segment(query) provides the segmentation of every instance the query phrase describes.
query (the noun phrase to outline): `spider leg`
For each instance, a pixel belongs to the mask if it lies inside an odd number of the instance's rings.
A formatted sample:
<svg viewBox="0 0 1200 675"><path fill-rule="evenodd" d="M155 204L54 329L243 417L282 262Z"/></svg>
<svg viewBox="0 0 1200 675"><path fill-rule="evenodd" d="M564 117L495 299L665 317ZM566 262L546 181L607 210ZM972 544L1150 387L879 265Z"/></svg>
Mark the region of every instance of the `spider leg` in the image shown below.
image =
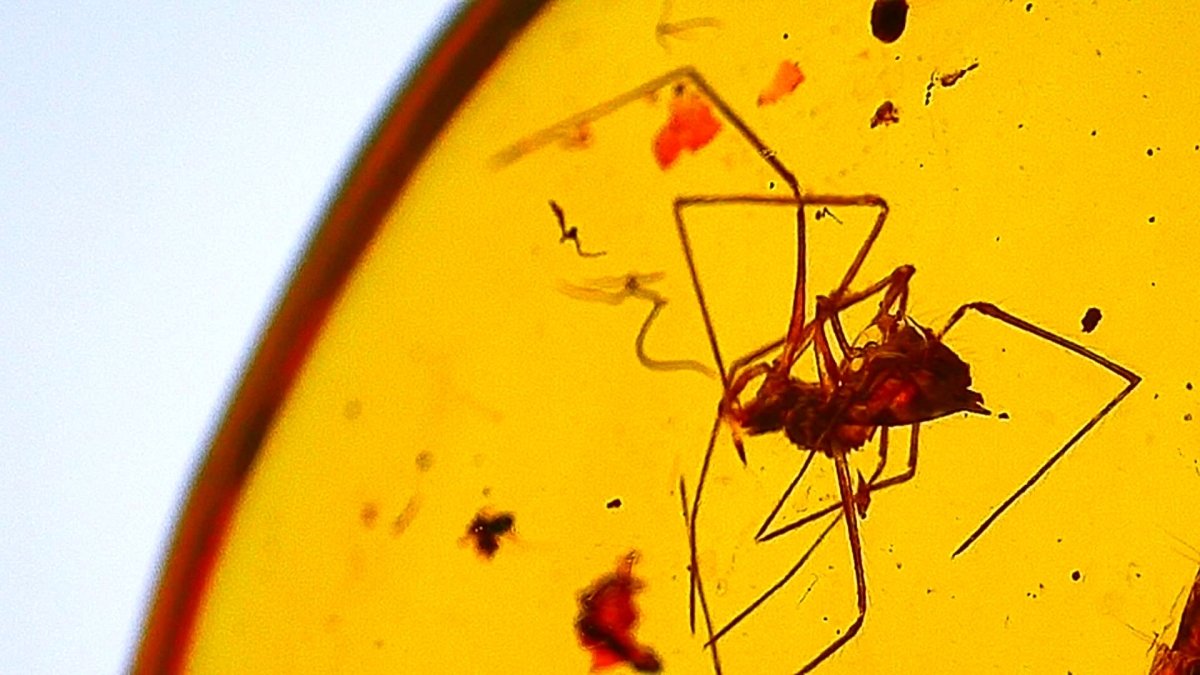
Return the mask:
<svg viewBox="0 0 1200 675"><path fill-rule="evenodd" d="M1010 507L1053 467L1068 451L1102 419L1112 411L1141 381L1141 377L1124 367L1075 342L1028 322L986 302L976 302L963 305L956 310L938 335L940 340L970 309L1064 348L1097 364L1126 380L1127 384L1089 420L1085 423L1053 454L1033 473L1031 477L993 511L964 541L951 555L955 557L962 553Z"/></svg>
<svg viewBox="0 0 1200 675"><path fill-rule="evenodd" d="M792 567L756 599L713 634L706 646L715 649L715 644L719 640L788 583L794 576L808 561L817 548L840 520L842 515L840 513L834 518L830 519L820 534Z"/></svg>
<svg viewBox="0 0 1200 675"><path fill-rule="evenodd" d="M915 476L917 466L919 442L918 435L919 424L912 424L907 465L904 471L894 476L879 479L886 463L887 447L887 428L881 428L881 458L867 484L868 493L874 493L907 482ZM791 493L800 480L807 466L807 462L780 498L756 535L756 541L761 542L769 541L808 524L842 508L841 503L832 504L775 529L767 531Z"/></svg>
<svg viewBox="0 0 1200 675"><path fill-rule="evenodd" d="M804 323L804 261L805 240L804 207L809 205L832 206L867 206L879 209L874 225L830 300L835 312L855 304L885 289L887 293L880 309L881 316L894 301L893 294L898 296L902 307L907 297L907 281L913 272L912 266L902 266L888 276L860 292L846 293L848 288L881 230L888 214L888 208L883 198L873 194L849 195L809 195L802 197L783 197L770 195L732 194L726 195L683 196L674 199L673 211L678 234L715 363L723 385L723 407L727 409L733 405L750 380L764 373L763 366L752 366L733 377L750 360L773 350L781 343L773 342L734 363L734 368L727 368L721 354L714 326L700 279L683 211L691 207L709 205L748 204L796 207L798 223L798 248L800 252L793 309L788 335L782 341L782 352L769 369L771 376L785 376L819 329L813 326L819 322ZM744 449L740 435L735 428L734 445L745 464Z"/></svg>
<svg viewBox="0 0 1200 675"><path fill-rule="evenodd" d="M863 625L867 608L865 573L862 560L861 539L859 531L855 497L848 465L846 449L839 449L834 451L833 457L837 471L839 488L841 495L841 517L846 523L849 542L854 566L858 615L844 631L813 659L798 671L797 675L810 672L854 637Z"/></svg>
<svg viewBox="0 0 1200 675"><path fill-rule="evenodd" d="M722 415L718 412L715 416L713 425L702 463L690 512L686 514L688 520L687 529L689 548L689 575L690 579L689 600L689 625L693 635L695 632L697 597L702 612L710 643L714 640L713 624L702 582L697 548L696 527L703 489L706 482L717 437L722 424ZM713 643L711 651L715 672L720 675L721 669L719 655ZM684 480L680 477L681 494L684 489Z"/></svg>
<svg viewBox="0 0 1200 675"><path fill-rule="evenodd" d="M694 67L684 66L660 75L626 92L567 118L517 141L494 155L492 161L496 166L503 167L530 153L559 140L572 137L579 128L613 113L629 104L643 99L668 86L684 81L688 82L708 99L716 109L785 183L794 197L798 198L800 194L799 185L795 177L776 156L775 152L764 143Z"/></svg>
<svg viewBox="0 0 1200 675"><path fill-rule="evenodd" d="M817 331L825 318L831 324L843 354L847 356L852 348L846 340L838 318L840 312L881 293L885 296L880 300L880 308L874 321L878 322L894 307L898 307L899 315L903 317L908 291L908 284L915 270L912 266L904 265L860 291L842 294L838 299L822 298L819 306L820 316L806 328L810 333ZM778 513L805 473L811 460L811 455L782 494L756 534L756 541L767 541L802 526L838 509L838 504L827 507L773 531L766 532ZM886 462L887 442L887 429L882 429L880 443L881 459L868 482L868 490L873 491L908 481L915 472L917 445L917 425L913 425L909 457L909 468L904 474L886 479L879 485L875 484ZM829 349L828 346L815 351L828 353ZM844 362L837 369L844 368Z"/></svg>
<svg viewBox="0 0 1200 675"><path fill-rule="evenodd" d="M730 388L730 376L720 352L707 301L701 284L687 227L684 217L684 210L698 206L749 204L792 207L802 214L804 202L802 198L767 195L732 194L726 195L680 196L674 200L673 209L677 231L694 290L706 328L711 350L723 383L727 392Z"/></svg>
<svg viewBox="0 0 1200 675"><path fill-rule="evenodd" d="M792 567L782 577L751 603L711 636L706 646L713 649L715 654L716 642L752 613L775 593L785 586L808 561L816 549L839 521L845 520L854 564L858 615L845 630L808 663L798 671L797 675L810 672L854 637L864 623L867 606L865 575L862 562L861 541L858 530L854 491L851 486L851 480L845 451L835 451L834 458L842 501L833 508L839 511L836 517L831 519L816 539ZM821 515L828 515L831 511L827 511Z"/></svg>
<svg viewBox="0 0 1200 675"><path fill-rule="evenodd" d="M783 350L775 366L777 374L788 374L800 354L803 341L802 333L805 327L806 279L806 228L802 207L797 214L797 273L793 299L792 313ZM835 300L843 294L853 281L883 228L889 211L887 203L881 196L873 194L847 195L825 195L813 194L802 197L803 205L823 206L865 206L879 209L875 222L838 286L829 296Z"/></svg>

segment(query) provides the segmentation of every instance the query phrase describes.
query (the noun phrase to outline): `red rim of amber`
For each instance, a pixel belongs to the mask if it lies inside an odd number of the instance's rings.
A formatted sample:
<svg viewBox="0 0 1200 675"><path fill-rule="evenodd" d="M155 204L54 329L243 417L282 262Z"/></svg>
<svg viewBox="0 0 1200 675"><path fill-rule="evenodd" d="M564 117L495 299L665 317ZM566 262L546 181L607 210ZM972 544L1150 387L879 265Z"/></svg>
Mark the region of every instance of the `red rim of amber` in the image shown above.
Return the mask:
<svg viewBox="0 0 1200 675"><path fill-rule="evenodd" d="M174 673L183 668L200 602L211 576L231 516L266 435L344 284L414 171L455 111L511 40L520 33L547 0L479 0L454 19L384 113L307 246L307 250L240 380L240 385L210 443L207 456L196 473L159 578L132 670L136 673Z"/></svg>

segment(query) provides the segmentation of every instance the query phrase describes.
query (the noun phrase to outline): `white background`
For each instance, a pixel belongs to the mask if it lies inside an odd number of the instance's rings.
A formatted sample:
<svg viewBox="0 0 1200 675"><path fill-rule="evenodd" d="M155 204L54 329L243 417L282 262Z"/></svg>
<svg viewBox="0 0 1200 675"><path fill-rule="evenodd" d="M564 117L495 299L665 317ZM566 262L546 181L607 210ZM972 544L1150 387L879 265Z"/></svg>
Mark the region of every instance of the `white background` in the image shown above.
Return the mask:
<svg viewBox="0 0 1200 675"><path fill-rule="evenodd" d="M300 8L251 3L170 8L154 3L109 2L67 9L73 3L13 3L0 16L0 673L111 673L127 669L182 498L211 433L309 234L375 119L455 4L442 0L367 3L351 11L319 2Z"/></svg>

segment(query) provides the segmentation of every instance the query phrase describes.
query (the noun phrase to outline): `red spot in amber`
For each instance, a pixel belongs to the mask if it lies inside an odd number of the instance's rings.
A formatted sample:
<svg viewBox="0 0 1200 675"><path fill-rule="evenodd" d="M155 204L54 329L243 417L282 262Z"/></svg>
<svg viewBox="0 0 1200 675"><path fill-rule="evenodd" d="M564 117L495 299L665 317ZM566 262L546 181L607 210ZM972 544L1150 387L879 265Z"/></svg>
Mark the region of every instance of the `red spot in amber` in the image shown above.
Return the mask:
<svg viewBox="0 0 1200 675"><path fill-rule="evenodd" d="M674 163L683 150L694 152L706 146L715 136L720 129L720 123L714 116L708 102L697 93L678 93L670 103L670 117L667 123L659 132L654 141L653 149L656 160L661 169L667 169Z"/></svg>
<svg viewBox="0 0 1200 675"><path fill-rule="evenodd" d="M758 96L757 103L759 107L774 104L795 90L806 78L796 63L788 61L782 61L779 66L772 81Z"/></svg>
<svg viewBox="0 0 1200 675"><path fill-rule="evenodd" d="M642 589L642 583L632 576L632 567L637 555L632 553L622 559L615 573L602 577L580 595L580 613L576 621L576 630L581 644L591 652L593 671L627 662L639 672L659 672L662 667L657 654L651 649L638 643L632 634L638 620L637 611L632 602L634 594Z"/></svg>

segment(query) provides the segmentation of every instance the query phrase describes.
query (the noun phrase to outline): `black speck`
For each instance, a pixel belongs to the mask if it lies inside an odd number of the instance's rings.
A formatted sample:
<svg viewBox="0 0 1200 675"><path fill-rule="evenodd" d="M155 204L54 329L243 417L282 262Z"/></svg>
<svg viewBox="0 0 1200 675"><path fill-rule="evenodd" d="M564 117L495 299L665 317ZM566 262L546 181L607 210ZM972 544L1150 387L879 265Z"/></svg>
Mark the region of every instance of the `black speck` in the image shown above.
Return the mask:
<svg viewBox="0 0 1200 675"><path fill-rule="evenodd" d="M907 16L909 8L907 0L875 0L872 7L871 16L872 33L875 38L886 44L894 42L901 37L906 26Z"/></svg>
<svg viewBox="0 0 1200 675"><path fill-rule="evenodd" d="M1186 390L1190 391L1193 390L1193 385L1191 382L1187 382L1185 385Z"/></svg>
<svg viewBox="0 0 1200 675"><path fill-rule="evenodd" d="M789 34L787 33L783 33L782 37L784 40L788 40L789 38Z"/></svg>
<svg viewBox="0 0 1200 675"><path fill-rule="evenodd" d="M768 184L768 189L774 190L775 188L775 182L771 180Z"/></svg>
<svg viewBox="0 0 1200 675"><path fill-rule="evenodd" d="M622 500L619 498L613 498L605 504L608 509L619 509L622 505Z"/></svg>
<svg viewBox="0 0 1200 675"><path fill-rule="evenodd" d="M1025 7L1026 12L1031 12L1033 7L1033 3L1027 3Z"/></svg>
<svg viewBox="0 0 1200 675"><path fill-rule="evenodd" d="M432 468L434 460L434 456L432 452L428 451L422 451L415 457L415 463L418 470L423 473L428 471Z"/></svg>
<svg viewBox="0 0 1200 675"><path fill-rule="evenodd" d="M501 513L491 517L481 512L469 524L467 534L474 539L477 552L489 558L494 556L500 545L499 538L510 533L515 525L515 517L510 513Z"/></svg>
<svg viewBox="0 0 1200 675"><path fill-rule="evenodd" d="M1006 412L1002 412L997 415L998 419L1005 420L1010 419L1010 415Z"/></svg>
<svg viewBox="0 0 1200 675"><path fill-rule="evenodd" d="M1156 219L1156 217L1155 216L1151 216L1148 218L1148 222L1151 223L1155 223Z"/></svg>
<svg viewBox="0 0 1200 675"><path fill-rule="evenodd" d="M1149 147L1146 151L1147 156L1153 157L1154 153L1154 149Z"/></svg>
<svg viewBox="0 0 1200 675"><path fill-rule="evenodd" d="M1091 136L1095 137L1097 134L1097 130L1093 129L1091 132Z"/></svg>
<svg viewBox="0 0 1200 675"><path fill-rule="evenodd" d="M1183 418L1184 421L1188 422L1192 421L1193 417L1191 413L1186 413Z"/></svg>
<svg viewBox="0 0 1200 675"><path fill-rule="evenodd" d="M1078 581L1081 579L1082 575L1080 571L1079 570L1075 570L1071 573L1071 577L1073 581Z"/></svg>
<svg viewBox="0 0 1200 675"><path fill-rule="evenodd" d="M1017 127L1019 129L1025 128L1023 123L1019 123Z"/></svg>
<svg viewBox="0 0 1200 675"><path fill-rule="evenodd" d="M1102 313L1097 307L1089 307L1086 311L1081 321L1081 326L1084 333L1089 333L1093 331L1102 318Z"/></svg>

